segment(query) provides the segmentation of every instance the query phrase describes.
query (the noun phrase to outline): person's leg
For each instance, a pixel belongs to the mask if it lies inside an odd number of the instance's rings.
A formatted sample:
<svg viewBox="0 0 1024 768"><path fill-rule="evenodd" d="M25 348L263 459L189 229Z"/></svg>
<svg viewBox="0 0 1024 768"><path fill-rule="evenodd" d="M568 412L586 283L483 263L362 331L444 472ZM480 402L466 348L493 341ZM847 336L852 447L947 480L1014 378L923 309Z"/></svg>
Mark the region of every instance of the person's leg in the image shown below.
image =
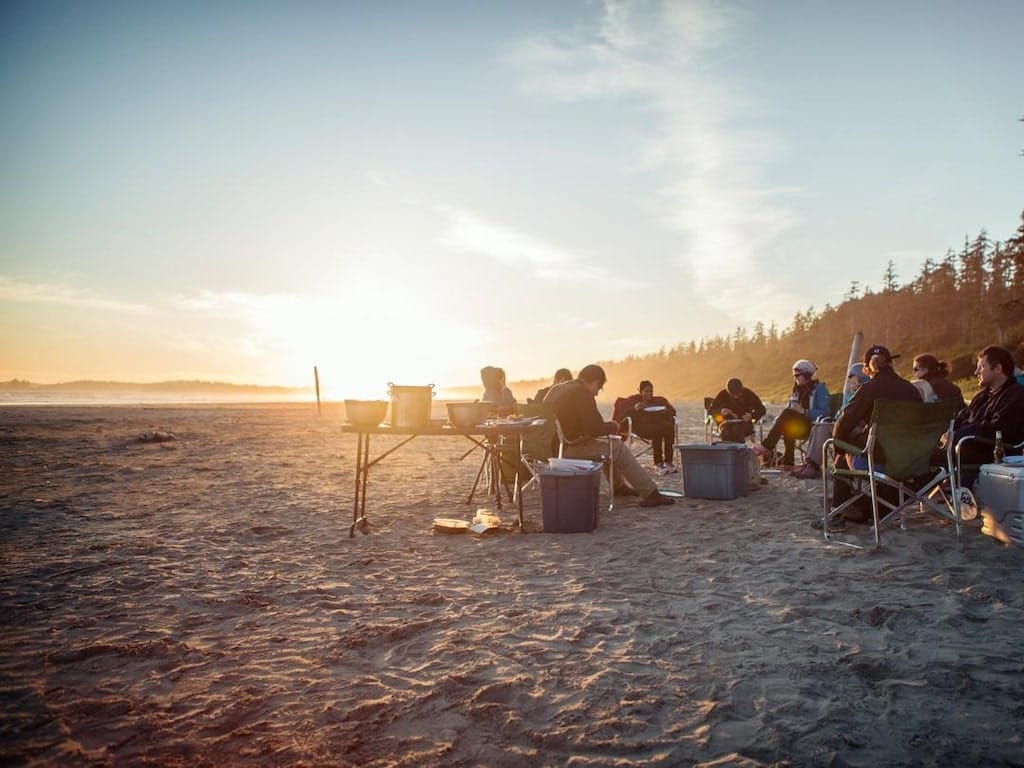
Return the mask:
<svg viewBox="0 0 1024 768"><path fill-rule="evenodd" d="M610 441L614 465L615 485L624 481L642 497L649 495L657 491L657 487L645 469L641 467L633 453L622 440L614 439ZM609 452L609 440L597 438L570 446L566 446L563 453L568 458L587 458L597 456L607 456Z"/></svg>
<svg viewBox="0 0 1024 768"><path fill-rule="evenodd" d="M662 438L662 430L655 428L647 439L651 440L653 458L654 464L659 468L665 461L664 444Z"/></svg>
<svg viewBox="0 0 1024 768"><path fill-rule="evenodd" d="M782 463L786 465L794 465L795 441L805 439L809 436L812 423L806 415L789 410L789 415L783 428L784 452Z"/></svg>
<svg viewBox="0 0 1024 768"><path fill-rule="evenodd" d="M786 408L775 421L768 433L765 437L762 444L767 451L774 451L775 447L783 433L786 423L792 415L797 415L796 412Z"/></svg>

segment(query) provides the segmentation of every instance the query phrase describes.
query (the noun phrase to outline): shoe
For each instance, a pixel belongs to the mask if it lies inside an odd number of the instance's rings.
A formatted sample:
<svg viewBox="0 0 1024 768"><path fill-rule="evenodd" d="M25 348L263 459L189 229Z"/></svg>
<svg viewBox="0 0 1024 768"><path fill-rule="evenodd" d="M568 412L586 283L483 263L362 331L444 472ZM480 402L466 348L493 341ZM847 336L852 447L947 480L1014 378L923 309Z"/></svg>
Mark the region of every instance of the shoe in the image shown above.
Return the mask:
<svg viewBox="0 0 1024 768"><path fill-rule="evenodd" d="M644 507L667 506L672 505L676 502L673 498L663 495L660 492L656 491L643 498L639 502L639 506Z"/></svg>
<svg viewBox="0 0 1024 768"><path fill-rule="evenodd" d="M666 462L663 466L664 474L676 474L680 471L675 465L670 462Z"/></svg>
<svg viewBox="0 0 1024 768"><path fill-rule="evenodd" d="M769 455L773 452L771 451L760 444L755 443L751 445L751 449L757 456L762 457Z"/></svg>
<svg viewBox="0 0 1024 768"><path fill-rule="evenodd" d="M801 479L814 479L820 477L820 470L812 465L810 464L805 464L792 472L793 477Z"/></svg>

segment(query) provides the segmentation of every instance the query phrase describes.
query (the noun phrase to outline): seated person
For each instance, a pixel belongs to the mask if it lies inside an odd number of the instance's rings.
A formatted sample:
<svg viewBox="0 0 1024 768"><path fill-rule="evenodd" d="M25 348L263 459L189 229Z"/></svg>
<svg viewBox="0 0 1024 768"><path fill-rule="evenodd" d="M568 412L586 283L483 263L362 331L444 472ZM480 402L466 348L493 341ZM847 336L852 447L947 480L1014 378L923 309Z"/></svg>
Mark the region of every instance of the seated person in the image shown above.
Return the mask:
<svg viewBox="0 0 1024 768"><path fill-rule="evenodd" d="M861 385L847 405L843 407L833 429L833 435L836 440L860 446L866 443L867 429L876 400L881 399L921 402L919 392L910 382L898 375L892 366L892 360L899 356L892 355L886 347L874 344L865 354L870 381ZM863 456L850 456L836 446L836 467L844 465L852 469L865 470L868 464ZM855 522L867 522L870 516L870 505L849 508L844 514L844 519ZM847 481L836 478L833 493L833 502L836 506L850 496L851 490ZM884 465L884 457L877 446L873 458L880 465Z"/></svg>
<svg viewBox="0 0 1024 768"><path fill-rule="evenodd" d="M939 399L931 385L926 379L914 379L911 383L918 391L922 401L927 403L931 403L939 401Z"/></svg>
<svg viewBox="0 0 1024 768"><path fill-rule="evenodd" d="M640 496L639 505L646 507L675 504L673 498L662 495L648 473L641 467L633 453L621 440L614 439L609 442L601 437L618 434L619 426L615 421L605 422L597 407L596 397L606 382L605 371L599 366L591 364L582 368L575 380L553 386L546 395L544 403L550 404L567 443L562 454L568 458L585 458L612 452L616 479L621 478Z"/></svg>
<svg viewBox="0 0 1024 768"><path fill-rule="evenodd" d="M939 360L933 355L928 353L915 356L913 363L913 373L914 379L928 382L937 400L955 400L958 404L958 411L964 408L966 404L960 388L948 380L948 363Z"/></svg>
<svg viewBox="0 0 1024 768"><path fill-rule="evenodd" d="M654 462L660 474L678 473L678 469L672 462L675 438L675 420L676 410L666 398L654 395L654 390L652 382L644 380L639 383L638 393L617 401L615 420L622 424L626 417L630 417L633 432L643 438L651 441Z"/></svg>
<svg viewBox="0 0 1024 768"><path fill-rule="evenodd" d="M1013 358L1007 349L997 346L988 346L979 353L976 373L982 389L971 401L967 408L959 413L954 424L953 440L955 445L961 438L969 436L986 437L985 441L969 441L962 447L961 460L963 464L974 465L992 462L995 433L1000 430L1005 448L1024 442L1024 385L1019 384L1013 375L1014 366ZM961 480L964 486L970 487L976 477L976 473L966 474Z"/></svg>
<svg viewBox="0 0 1024 768"><path fill-rule="evenodd" d="M763 442L762 447L768 456L770 465L777 463L783 468L793 468L796 440L806 439L809 435L812 422L829 417L829 393L826 385L813 377L818 368L810 360L802 359L794 362L793 369L794 383L789 405L778 417ZM774 449L781 436L784 443L784 451L781 461L777 460Z"/></svg>
<svg viewBox="0 0 1024 768"><path fill-rule="evenodd" d="M537 403L542 403L548 391L554 386L561 383L572 381L573 377L569 369L561 368L555 372L551 385L538 389L535 395L530 402Z"/></svg>
<svg viewBox="0 0 1024 768"><path fill-rule="evenodd" d="M719 425L719 433L722 441L743 443L746 437L754 434L753 422L763 417L766 413L766 409L758 395L743 385L740 379L732 378L727 381L726 387L717 394L709 409Z"/></svg>
<svg viewBox="0 0 1024 768"><path fill-rule="evenodd" d="M508 416L514 414L516 409L516 400L511 391L506 385L506 375L503 369L491 366L486 366L480 370L481 380L484 387L484 391L480 399L484 402L490 402L496 404L498 416Z"/></svg>
<svg viewBox="0 0 1024 768"><path fill-rule="evenodd" d="M811 479L820 477L822 451L826 440L832 436L833 424L826 422L812 424L810 437L807 444L805 464L792 473L794 477L805 479ZM871 380L863 363L856 363L849 370L842 404L836 416L837 420L847 405L861 386Z"/></svg>

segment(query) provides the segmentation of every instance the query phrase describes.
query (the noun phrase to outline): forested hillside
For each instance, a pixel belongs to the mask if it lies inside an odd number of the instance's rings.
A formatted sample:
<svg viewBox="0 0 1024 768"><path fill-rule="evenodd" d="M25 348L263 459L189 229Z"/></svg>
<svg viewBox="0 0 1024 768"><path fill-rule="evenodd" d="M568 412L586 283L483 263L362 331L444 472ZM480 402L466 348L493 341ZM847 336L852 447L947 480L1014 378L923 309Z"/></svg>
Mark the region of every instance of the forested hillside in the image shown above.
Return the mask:
<svg viewBox="0 0 1024 768"><path fill-rule="evenodd" d="M611 380L604 398L628 394L640 379L653 379L658 393L679 400L699 399L706 394L715 394L730 376L737 376L766 399L778 402L787 396L791 385L790 366L796 359L807 358L819 365L819 377L834 391L842 387L854 331L864 331L864 344L881 343L902 356L896 363L901 375L909 376L913 355L929 352L950 363L952 380L964 380L965 393L976 387L972 376L978 350L993 343L1007 347L1019 362L1024 361L1024 212L1015 234L1002 242L991 240L984 229L958 251L949 250L940 260L927 259L918 276L900 285L891 261L877 289L853 283L840 306L811 307L796 313L790 326L784 329L758 323L751 329L739 328L730 336L690 341L656 353L602 362Z"/></svg>

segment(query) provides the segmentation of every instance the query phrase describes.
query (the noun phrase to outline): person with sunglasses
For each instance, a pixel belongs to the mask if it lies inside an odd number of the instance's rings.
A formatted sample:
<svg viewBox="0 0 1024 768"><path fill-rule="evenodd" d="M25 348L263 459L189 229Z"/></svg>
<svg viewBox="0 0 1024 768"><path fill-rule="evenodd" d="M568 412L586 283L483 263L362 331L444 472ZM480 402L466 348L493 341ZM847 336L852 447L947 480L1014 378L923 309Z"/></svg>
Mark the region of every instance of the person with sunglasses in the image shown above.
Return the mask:
<svg viewBox="0 0 1024 768"><path fill-rule="evenodd" d="M804 440L809 436L812 422L829 417L829 392L826 385L814 378L817 368L813 362L802 358L793 364L794 383L788 407L782 411L762 443L762 453L765 457L767 466L777 466L788 471L793 469L796 440ZM775 447L781 437L785 450L780 460L775 451Z"/></svg>

